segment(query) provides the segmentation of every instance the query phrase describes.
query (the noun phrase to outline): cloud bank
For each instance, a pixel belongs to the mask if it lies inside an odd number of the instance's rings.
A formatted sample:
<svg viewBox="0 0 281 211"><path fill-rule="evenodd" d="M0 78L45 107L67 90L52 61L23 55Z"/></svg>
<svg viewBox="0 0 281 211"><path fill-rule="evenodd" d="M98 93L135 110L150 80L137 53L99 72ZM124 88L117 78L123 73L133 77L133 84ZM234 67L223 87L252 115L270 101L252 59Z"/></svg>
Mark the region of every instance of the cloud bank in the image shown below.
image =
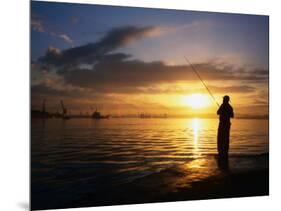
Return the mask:
<svg viewBox="0 0 281 211"><path fill-rule="evenodd" d="M140 40L140 39L158 36L162 33L161 28L153 26L138 27L134 26L126 26L124 27L114 28L106 33L101 39L96 42L90 43L76 47L73 47L63 50L51 46L47 49L46 54L34 63L34 71L50 73L56 76L52 78L48 78L47 74L41 74L40 78L40 82L34 83L32 90L33 95L71 96L75 98L83 97L85 93L89 96L92 94L134 94L138 93L147 94L165 94L169 93L180 94L188 93L193 87L194 81L198 81L197 77L188 65L168 65L161 61L147 62L135 59L132 55L119 52L117 50ZM210 82L210 89L217 93L247 93L256 92L255 84L268 83L268 70L262 69L258 69L250 71L246 68L238 68L232 65L223 64L218 64L214 62L201 62L194 65L204 80ZM175 84L178 83L184 83L191 88L180 88L171 86L168 88L154 85L169 84ZM32 26L34 30L45 31L40 22L35 21ZM242 85L229 85L225 84L221 86L216 85L221 81L228 82L238 82ZM65 35L63 39L71 41L69 37Z"/></svg>

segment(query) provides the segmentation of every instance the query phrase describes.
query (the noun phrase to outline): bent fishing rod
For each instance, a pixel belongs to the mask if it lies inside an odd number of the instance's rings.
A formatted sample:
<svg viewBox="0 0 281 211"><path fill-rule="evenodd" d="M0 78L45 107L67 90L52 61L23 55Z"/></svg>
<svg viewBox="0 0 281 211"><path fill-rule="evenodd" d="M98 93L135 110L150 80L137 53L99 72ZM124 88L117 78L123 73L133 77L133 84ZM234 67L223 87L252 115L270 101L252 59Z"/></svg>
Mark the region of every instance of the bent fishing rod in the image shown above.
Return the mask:
<svg viewBox="0 0 281 211"><path fill-rule="evenodd" d="M185 55L184 57L186 61L197 76L200 80L208 92L210 96L211 96L213 100L217 105L219 107L220 107L219 103L218 103L212 93L203 80L200 75L192 64L187 58Z"/></svg>

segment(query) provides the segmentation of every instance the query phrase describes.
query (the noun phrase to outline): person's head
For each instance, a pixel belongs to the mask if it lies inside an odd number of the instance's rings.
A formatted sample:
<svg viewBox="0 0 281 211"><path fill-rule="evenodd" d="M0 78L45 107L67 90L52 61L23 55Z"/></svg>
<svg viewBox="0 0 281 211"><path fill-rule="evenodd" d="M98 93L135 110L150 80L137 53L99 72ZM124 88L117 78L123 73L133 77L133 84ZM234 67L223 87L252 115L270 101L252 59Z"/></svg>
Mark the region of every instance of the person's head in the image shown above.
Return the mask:
<svg viewBox="0 0 281 211"><path fill-rule="evenodd" d="M226 94L223 98L223 103L229 103L230 99L231 98L227 95Z"/></svg>

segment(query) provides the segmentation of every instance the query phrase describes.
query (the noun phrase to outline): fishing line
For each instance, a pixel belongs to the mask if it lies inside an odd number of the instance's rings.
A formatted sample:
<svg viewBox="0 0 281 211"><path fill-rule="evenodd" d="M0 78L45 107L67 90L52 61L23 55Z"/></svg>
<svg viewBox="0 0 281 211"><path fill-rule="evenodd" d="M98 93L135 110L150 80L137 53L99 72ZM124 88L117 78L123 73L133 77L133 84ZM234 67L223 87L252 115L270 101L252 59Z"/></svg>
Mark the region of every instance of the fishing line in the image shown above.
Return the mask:
<svg viewBox="0 0 281 211"><path fill-rule="evenodd" d="M184 56L184 57L187 62L191 67L192 69L200 80L204 86L207 90L209 94L212 98L215 103L216 103L218 107L220 106L216 100L212 93L207 86L197 71L190 61Z"/></svg>

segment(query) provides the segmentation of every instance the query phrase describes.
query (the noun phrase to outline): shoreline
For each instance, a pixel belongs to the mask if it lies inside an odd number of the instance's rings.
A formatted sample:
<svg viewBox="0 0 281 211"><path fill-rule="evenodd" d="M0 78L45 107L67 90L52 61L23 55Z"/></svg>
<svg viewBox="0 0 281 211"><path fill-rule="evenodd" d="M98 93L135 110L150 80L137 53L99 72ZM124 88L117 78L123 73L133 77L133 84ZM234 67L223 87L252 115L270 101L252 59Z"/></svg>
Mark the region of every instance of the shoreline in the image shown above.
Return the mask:
<svg viewBox="0 0 281 211"><path fill-rule="evenodd" d="M71 208L94 206L102 206L121 205L179 201L211 199L256 196L264 196L269 194L269 171L268 162L269 158L268 153L251 157L230 157L227 161L218 159L215 155L203 158L198 158L181 165L177 165L137 179L133 181L121 184L115 185L111 187L100 190L94 193L90 192L74 199L70 197L69 201L52 204L32 204L32 209L48 209Z"/></svg>

